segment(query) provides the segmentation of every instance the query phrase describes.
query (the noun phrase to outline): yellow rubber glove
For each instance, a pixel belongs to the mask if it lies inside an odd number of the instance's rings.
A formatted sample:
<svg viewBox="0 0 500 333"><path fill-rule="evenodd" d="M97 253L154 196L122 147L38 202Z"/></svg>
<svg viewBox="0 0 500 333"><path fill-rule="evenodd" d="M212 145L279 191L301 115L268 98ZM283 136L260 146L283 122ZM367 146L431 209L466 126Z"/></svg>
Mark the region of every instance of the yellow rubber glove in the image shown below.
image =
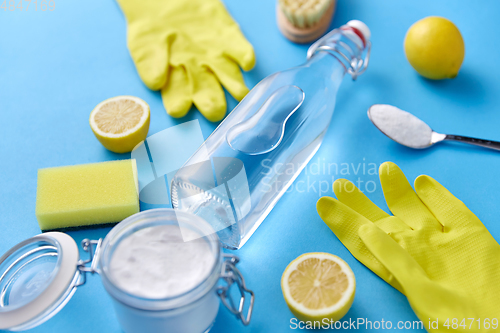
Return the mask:
<svg viewBox="0 0 500 333"><path fill-rule="evenodd" d="M236 100L241 100L248 92L238 65L246 71L252 69L255 63L255 57L252 45L246 40L236 23L219 0L117 0L126 16L128 27L128 47L141 79L152 90L161 90L164 105L168 113L174 117L182 117L187 114L193 102L200 112L210 121L218 121L224 118L226 111L226 101L220 82Z"/></svg>
<svg viewBox="0 0 500 333"><path fill-rule="evenodd" d="M340 179L334 183L334 191L338 200L325 196L317 202L317 210L323 220L357 259L379 276L406 295L411 306L429 332L482 332L491 331L495 325L500 330L500 246L476 216L458 199L431 177L421 176L415 180L415 192L400 169L394 163L386 162L380 167L379 174L386 201L394 216L389 215L374 204L349 181Z"/></svg>

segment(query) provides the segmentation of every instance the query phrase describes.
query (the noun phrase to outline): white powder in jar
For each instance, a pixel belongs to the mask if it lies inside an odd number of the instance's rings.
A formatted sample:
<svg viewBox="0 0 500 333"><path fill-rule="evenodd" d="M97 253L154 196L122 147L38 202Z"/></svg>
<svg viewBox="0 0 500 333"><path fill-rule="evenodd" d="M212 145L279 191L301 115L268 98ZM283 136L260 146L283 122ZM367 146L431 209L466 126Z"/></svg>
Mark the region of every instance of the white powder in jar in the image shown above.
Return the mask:
<svg viewBox="0 0 500 333"><path fill-rule="evenodd" d="M129 293L143 298L158 299L176 296L193 289L209 276L214 266L216 256L212 251L210 244L193 230L172 225L164 225L142 229L132 234L120 242L113 253L110 265L110 272L115 283L121 288ZM183 236L187 239L195 239L187 242L183 242Z"/></svg>
<svg viewBox="0 0 500 333"><path fill-rule="evenodd" d="M377 128L390 138L403 145L414 148L424 148L430 146L433 132L431 128L424 122L412 114L390 105L377 104L372 106L368 113L370 120L375 124Z"/></svg>

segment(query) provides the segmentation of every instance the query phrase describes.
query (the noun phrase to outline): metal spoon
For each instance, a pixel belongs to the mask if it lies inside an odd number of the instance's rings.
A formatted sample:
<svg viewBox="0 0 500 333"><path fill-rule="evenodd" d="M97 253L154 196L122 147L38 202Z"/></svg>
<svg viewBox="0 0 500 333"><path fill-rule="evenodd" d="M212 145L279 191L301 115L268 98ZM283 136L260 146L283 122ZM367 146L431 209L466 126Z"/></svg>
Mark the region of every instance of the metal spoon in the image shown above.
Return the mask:
<svg viewBox="0 0 500 333"><path fill-rule="evenodd" d="M500 150L500 142L455 135L441 134L434 131L424 122L413 115L394 106L381 104L375 104L370 107L368 111L368 117L377 128L388 137L405 146L412 148L420 149L427 148L437 143L444 141L455 141L497 150Z"/></svg>

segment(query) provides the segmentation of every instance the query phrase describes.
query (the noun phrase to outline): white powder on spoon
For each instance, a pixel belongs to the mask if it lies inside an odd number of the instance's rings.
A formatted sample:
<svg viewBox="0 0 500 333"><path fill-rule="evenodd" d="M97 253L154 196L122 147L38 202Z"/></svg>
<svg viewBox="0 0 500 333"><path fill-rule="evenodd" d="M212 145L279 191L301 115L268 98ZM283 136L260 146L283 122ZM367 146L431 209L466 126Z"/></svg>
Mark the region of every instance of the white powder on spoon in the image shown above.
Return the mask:
<svg viewBox="0 0 500 333"><path fill-rule="evenodd" d="M110 271L116 284L125 291L137 296L152 299L157 299L171 297L187 292L200 284L211 272L215 263L215 256L208 242L192 230L172 225L164 225L142 229L132 234L120 242L111 258ZM183 236L187 239L196 239L188 242L183 242Z"/></svg>
<svg viewBox="0 0 500 333"><path fill-rule="evenodd" d="M414 148L424 148L430 146L433 132L431 128L423 121L411 114L396 107L389 105L377 104L369 108L368 115L371 121L375 124L377 128L390 138L403 145Z"/></svg>

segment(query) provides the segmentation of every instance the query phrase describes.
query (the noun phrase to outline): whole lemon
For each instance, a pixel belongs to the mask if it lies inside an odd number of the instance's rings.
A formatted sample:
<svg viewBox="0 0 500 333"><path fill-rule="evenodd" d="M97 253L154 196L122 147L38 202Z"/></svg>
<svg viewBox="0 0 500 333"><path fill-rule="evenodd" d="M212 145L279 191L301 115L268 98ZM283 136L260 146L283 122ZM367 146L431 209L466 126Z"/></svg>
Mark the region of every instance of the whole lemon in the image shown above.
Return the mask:
<svg viewBox="0 0 500 333"><path fill-rule="evenodd" d="M437 80L456 77L463 62L465 51L465 45L461 33L454 23L447 19L442 17L431 16L418 21L411 26L406 35L404 43L405 53L408 60L411 65L418 73L427 78Z"/></svg>

